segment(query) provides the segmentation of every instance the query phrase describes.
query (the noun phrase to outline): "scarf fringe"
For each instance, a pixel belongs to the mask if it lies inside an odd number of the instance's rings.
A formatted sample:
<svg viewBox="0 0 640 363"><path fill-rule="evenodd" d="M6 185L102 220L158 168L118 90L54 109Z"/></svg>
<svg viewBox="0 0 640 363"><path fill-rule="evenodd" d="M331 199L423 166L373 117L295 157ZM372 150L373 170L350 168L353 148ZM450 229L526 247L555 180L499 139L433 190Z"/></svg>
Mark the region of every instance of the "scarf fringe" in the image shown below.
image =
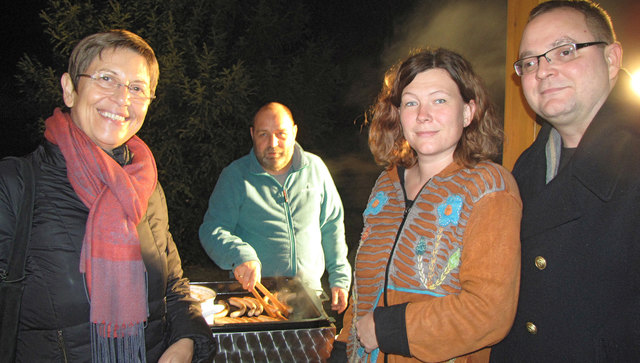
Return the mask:
<svg viewBox="0 0 640 363"><path fill-rule="evenodd" d="M90 323L91 338L92 360L93 363L146 363L146 354L144 332L144 323L139 323L129 326L113 327L102 324ZM104 333L109 332L109 334Z"/></svg>

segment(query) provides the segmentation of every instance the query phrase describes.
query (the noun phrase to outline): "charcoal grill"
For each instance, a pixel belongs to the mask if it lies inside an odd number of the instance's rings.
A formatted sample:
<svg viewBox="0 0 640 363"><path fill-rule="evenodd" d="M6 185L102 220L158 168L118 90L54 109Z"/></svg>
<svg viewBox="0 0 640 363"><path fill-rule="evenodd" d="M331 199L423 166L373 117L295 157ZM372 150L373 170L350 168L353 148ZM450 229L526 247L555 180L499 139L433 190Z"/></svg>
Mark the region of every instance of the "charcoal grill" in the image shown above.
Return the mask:
<svg viewBox="0 0 640 363"><path fill-rule="evenodd" d="M314 292L303 286L298 278L284 277L276 278L262 278L263 285L272 292L289 291L295 295L287 302L294 308L287 321L283 321L229 324L220 326L216 325L211 326L212 333L217 345L217 351L213 362L324 362L329 356L333 345L336 329L331 320L324 310L320 301ZM225 300L233 296L240 297L253 295L244 289L237 281L220 281L218 282L191 282L195 285L201 285L215 290L217 294L216 300Z"/></svg>

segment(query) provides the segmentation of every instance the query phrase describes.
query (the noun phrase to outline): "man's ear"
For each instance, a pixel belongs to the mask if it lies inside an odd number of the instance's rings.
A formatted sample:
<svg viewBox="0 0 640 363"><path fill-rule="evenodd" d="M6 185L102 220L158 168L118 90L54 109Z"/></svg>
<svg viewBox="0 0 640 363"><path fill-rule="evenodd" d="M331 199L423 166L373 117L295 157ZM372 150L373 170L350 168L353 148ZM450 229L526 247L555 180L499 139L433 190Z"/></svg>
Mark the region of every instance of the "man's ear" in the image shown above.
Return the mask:
<svg viewBox="0 0 640 363"><path fill-rule="evenodd" d="M615 42L606 46L604 52L605 58L607 62L609 71L609 78L614 79L617 75L619 71L622 66L622 58L623 52L621 44L619 42Z"/></svg>
<svg viewBox="0 0 640 363"><path fill-rule="evenodd" d="M295 123L292 128L293 138L296 139L297 133L297 126Z"/></svg>
<svg viewBox="0 0 640 363"><path fill-rule="evenodd" d="M64 73L61 78L61 83L63 94L64 103L67 107L72 108L75 103L75 99L77 95L74 84L73 83L71 77L68 73Z"/></svg>

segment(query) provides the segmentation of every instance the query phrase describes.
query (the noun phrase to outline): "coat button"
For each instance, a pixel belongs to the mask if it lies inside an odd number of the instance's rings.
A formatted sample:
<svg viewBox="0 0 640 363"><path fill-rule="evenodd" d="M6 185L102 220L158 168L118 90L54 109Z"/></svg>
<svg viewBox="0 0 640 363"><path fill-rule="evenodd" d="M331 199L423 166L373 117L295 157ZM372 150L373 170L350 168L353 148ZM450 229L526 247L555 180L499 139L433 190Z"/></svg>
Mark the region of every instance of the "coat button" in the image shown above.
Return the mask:
<svg viewBox="0 0 640 363"><path fill-rule="evenodd" d="M527 322L526 324L526 328L529 333L533 335L537 334L537 327L534 323L530 322Z"/></svg>
<svg viewBox="0 0 640 363"><path fill-rule="evenodd" d="M537 256L535 259L535 263L536 267L540 270L544 270L547 266L547 262L546 259L541 256Z"/></svg>

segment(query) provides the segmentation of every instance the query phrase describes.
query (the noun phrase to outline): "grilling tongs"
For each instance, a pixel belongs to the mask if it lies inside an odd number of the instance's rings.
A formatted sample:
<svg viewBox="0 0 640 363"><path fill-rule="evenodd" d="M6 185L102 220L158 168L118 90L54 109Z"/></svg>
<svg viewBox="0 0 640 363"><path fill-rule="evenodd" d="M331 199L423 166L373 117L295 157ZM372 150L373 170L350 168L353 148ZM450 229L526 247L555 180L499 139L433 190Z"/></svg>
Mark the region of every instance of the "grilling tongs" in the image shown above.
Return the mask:
<svg viewBox="0 0 640 363"><path fill-rule="evenodd" d="M264 308L264 311L270 316L274 318L285 320L289 313L288 307L284 304L279 301L271 292L258 281L255 286L266 297L274 304L272 305L266 302L264 297L259 294L256 290L256 288L251 289L251 292Z"/></svg>

